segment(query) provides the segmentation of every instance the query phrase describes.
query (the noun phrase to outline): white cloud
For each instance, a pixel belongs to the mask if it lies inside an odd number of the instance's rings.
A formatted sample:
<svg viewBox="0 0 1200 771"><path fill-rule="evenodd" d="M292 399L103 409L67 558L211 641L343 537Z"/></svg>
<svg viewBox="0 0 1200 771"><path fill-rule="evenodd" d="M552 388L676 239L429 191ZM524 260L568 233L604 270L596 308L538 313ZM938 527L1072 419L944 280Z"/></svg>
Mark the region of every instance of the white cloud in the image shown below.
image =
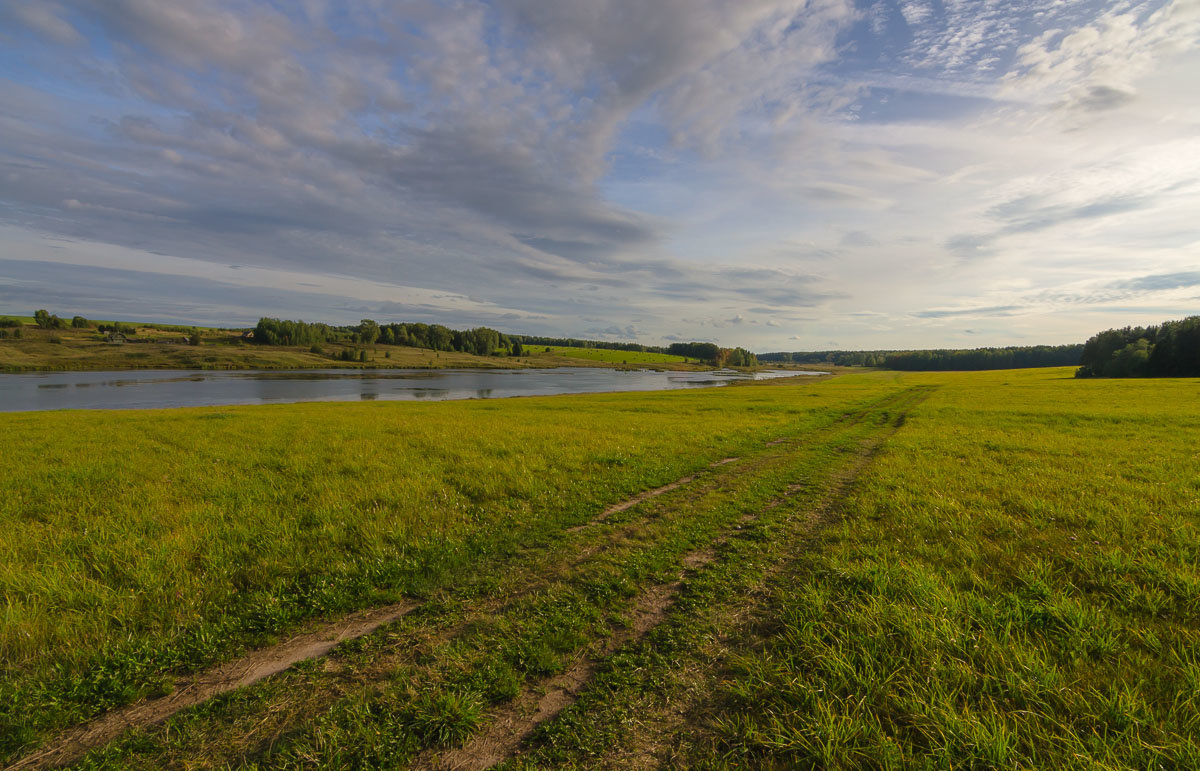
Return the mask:
<svg viewBox="0 0 1200 771"><path fill-rule="evenodd" d="M1087 333L1095 314L1050 318L1085 278L1116 282L1136 260L1145 275L1172 275L1199 261L1194 226L1200 110L1195 84L1200 6L1195 0L1123 4L1113 11L1078 3L910 1L858 9L848 0L543 0L360 2L294 8L257 0L83 0L73 4L8 3L3 20L33 34L5 38L41 80L13 71L0 80L0 195L6 257L164 276L185 303L187 267L215 282L301 293L323 286L325 307L365 313L354 297L399 310L507 320L512 331L702 337L759 347L781 346L797 324L814 347L833 339L865 347L927 345L931 336L963 334L956 310L1021 307L1021 313L973 326L979 337L1034 334L1039 322L1061 339ZM1138 307L1148 307L1177 290L1149 289Z"/></svg>

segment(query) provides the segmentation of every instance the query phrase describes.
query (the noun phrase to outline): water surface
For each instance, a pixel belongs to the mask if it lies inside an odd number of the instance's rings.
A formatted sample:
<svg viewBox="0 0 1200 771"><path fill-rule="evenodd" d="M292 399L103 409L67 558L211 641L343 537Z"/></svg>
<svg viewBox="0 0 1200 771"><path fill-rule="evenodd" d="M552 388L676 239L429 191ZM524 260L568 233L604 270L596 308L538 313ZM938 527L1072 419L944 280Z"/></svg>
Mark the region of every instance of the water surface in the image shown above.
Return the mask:
<svg viewBox="0 0 1200 771"><path fill-rule="evenodd" d="M0 411L83 409L156 408L281 403L309 401L408 400L444 400L625 391L647 391L720 386L739 380L811 375L822 373L766 371L748 374L728 370L697 372L622 371L617 369L564 367L551 369L492 370L424 370L402 369L378 370L210 371L168 370L106 371L0 374Z"/></svg>

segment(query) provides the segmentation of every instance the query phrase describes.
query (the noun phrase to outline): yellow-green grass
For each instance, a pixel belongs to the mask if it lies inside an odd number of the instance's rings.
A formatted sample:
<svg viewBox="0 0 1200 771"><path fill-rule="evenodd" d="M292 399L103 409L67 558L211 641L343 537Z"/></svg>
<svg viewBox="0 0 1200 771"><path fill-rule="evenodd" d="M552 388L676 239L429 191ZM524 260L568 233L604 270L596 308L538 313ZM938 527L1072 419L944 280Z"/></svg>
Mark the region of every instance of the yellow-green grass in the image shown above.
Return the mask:
<svg viewBox="0 0 1200 771"><path fill-rule="evenodd" d="M835 420L844 409L895 388L885 381L827 385L819 382L773 383L715 390L538 398L484 402L329 404L151 411L18 413L0 415L6 462L0 465L0 590L5 602L0 624L0 749L9 754L48 730L155 690L169 672L196 668L310 618L429 591L471 568L479 559L514 548L538 533L578 523L624 495L666 482L728 454Z"/></svg>
<svg viewBox="0 0 1200 771"><path fill-rule="evenodd" d="M0 370L19 371L147 369L299 369L326 368L454 368L458 367L515 368L530 366L530 362L508 357L487 357L455 352L441 352L404 346L375 345L367 349L367 361L342 361L337 356L344 350L352 350L357 357L359 346L336 344L323 344L321 353L313 353L308 346L262 346L241 340L240 332L225 330L206 330L200 346L189 345L183 333L142 327L123 344L110 343L94 329L42 330L27 324L22 330L22 337L0 339Z"/></svg>
<svg viewBox="0 0 1200 771"><path fill-rule="evenodd" d="M1074 380L1070 369L906 376L902 380L940 385L866 472L841 512L842 518L776 582L758 627L729 662L717 692L718 709L705 716L713 740L695 751L692 762L735 759L740 763L807 767L1200 768L1200 411L1200 380Z"/></svg>
<svg viewBox="0 0 1200 771"><path fill-rule="evenodd" d="M607 349L558 346L530 345L525 346L525 354L535 356L549 355L557 358L582 360L610 364L687 364L685 357L662 353L612 350Z"/></svg>
<svg viewBox="0 0 1200 771"><path fill-rule="evenodd" d="M934 385L932 396L910 412L822 528L790 534L786 525L759 535L763 547L740 543L721 563L692 580L688 599L646 641L605 662L577 704L545 728L510 768L551 768L660 762L673 768L1200 768L1200 415L1200 380L1077 381L1064 369L898 376L900 383ZM775 564L754 581L755 563L771 561L776 548Z"/></svg>
<svg viewBox="0 0 1200 771"><path fill-rule="evenodd" d="M689 572L673 611L647 637L601 660L578 702L532 736L511 768L621 767L653 760L680 767L862 768L1200 768L1200 380L1074 380L1070 369L951 374L868 372L817 381L764 383L707 391L561 397L475 403L311 405L128 413L49 413L0 416L0 432L16 438L0 473L0 533L0 578L7 600L0 732L8 752L52 727L143 692L167 670L195 667L308 617L414 593L436 598L394 630L349 647L331 668L308 666L172 720L159 731L132 734L85 762L90 768L254 762L262 767L370 767L404 762L440 744L459 744L485 727L489 712L576 660L629 614L631 598L677 576L685 554L708 548L713 562ZM614 500L694 471L727 454L744 460L576 534L563 533ZM868 437L885 436L900 424L831 512L817 504ZM589 546L595 557L570 568L573 550ZM445 645L430 639L462 621L461 631ZM513 554L511 573L484 567ZM768 446L764 442L787 433L802 441Z"/></svg>

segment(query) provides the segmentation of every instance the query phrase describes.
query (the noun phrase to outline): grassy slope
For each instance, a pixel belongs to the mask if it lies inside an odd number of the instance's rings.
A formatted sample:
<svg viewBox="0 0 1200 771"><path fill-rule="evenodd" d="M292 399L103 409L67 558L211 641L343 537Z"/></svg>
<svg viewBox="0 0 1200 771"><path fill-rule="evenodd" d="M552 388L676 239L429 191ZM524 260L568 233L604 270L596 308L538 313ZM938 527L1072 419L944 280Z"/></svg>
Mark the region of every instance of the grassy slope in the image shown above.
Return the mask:
<svg viewBox="0 0 1200 771"><path fill-rule="evenodd" d="M128 526L83 510L81 490L150 494L147 510L176 511L199 492L198 506L132 551L172 553L162 536L207 524L201 549L246 562L255 581L305 565L346 594L328 607L357 604L380 578L392 591L422 589L415 573L377 574L355 589L336 568L341 554L442 565L449 592L388 632L346 649L330 666L304 667L94 753L88 765L255 762L265 767L359 767L403 762L440 743L457 744L480 729L490 710L569 664L622 624L639 592L670 579L694 550L713 543L714 562L689 574L673 612L645 638L604 659L577 703L535 733L513 767L628 766L658 762L694 767L1195 767L1200 764L1200 532L1200 423L1195 414L1198 381L1077 381L1064 369L940 375L868 373L816 383L774 384L708 392L571 397L460 405L317 405L130 415L95 414L89 427L68 416L34 415L17 435L20 463L46 458L55 471L44 483L12 471L8 488L41 497L74 488L40 515L76 540L58 544L11 515L0 522L43 550L24 565L67 566L60 584L46 578L33 615L8 615L16 651L36 618L67 632L47 654L79 662L73 612L112 635L124 631L163 643L153 624L123 631L118 622L190 606L165 590L138 605L62 554L110 553L124 541L81 539L85 525L129 535ZM851 407L924 383L937 389L914 409L830 518L814 521L811 512L860 441L902 414L884 402L853 419ZM735 451L745 460L576 535L561 530L609 501ZM326 440L326 420L350 437L286 461L287 450L253 449L232 468L217 461L256 433L282 448L306 446L295 427L310 424ZM394 526L421 513L450 537L427 552L391 552ZM89 476L70 473L117 431L132 437L142 464L97 466ZM234 615L270 625L273 617L203 575L192 558L176 573L235 608ZM74 697L53 677L42 692L22 690L47 670L30 645L16 685L43 710ZM334 543L306 541L298 521L322 500L357 504L318 515ZM395 493L423 479L430 486L411 509L398 508ZM518 542L510 568L472 570ZM453 546L467 533L492 531L491 548ZM27 567L5 575L36 591L38 580ZM76 583L95 608L62 602ZM281 608L322 608L275 591ZM781 432L802 438L779 449L761 443ZM415 471L392 474L392 451ZM176 501L172 477L195 489ZM89 699L92 679L70 680ZM356 533L344 514L366 517ZM343 482L347 465L367 472Z"/></svg>
<svg viewBox="0 0 1200 771"><path fill-rule="evenodd" d="M713 390L428 404L308 404L214 409L0 414L7 461L0 469L0 591L7 599L0 627L0 658L4 663L0 721L9 749L42 727L74 719L152 689L166 669L196 666L307 617L361 606L436 585L527 530L562 526L633 490L660 484L770 434L826 420L830 410L888 388L880 383L832 389L811 382Z"/></svg>
<svg viewBox="0 0 1200 771"><path fill-rule="evenodd" d="M573 347L529 345L525 347L529 354L540 358L544 356L566 359L582 360L612 364L681 364L686 363L685 357L659 353L632 351L623 351L593 348L577 348Z"/></svg>
<svg viewBox="0 0 1200 771"><path fill-rule="evenodd" d="M143 327L124 345L109 344L93 329L40 330L30 324L22 328L22 339L0 339L0 371L110 370L127 369L271 369L350 368L506 368L580 366L652 366L669 369L708 369L700 364L686 364L683 357L661 354L558 347L547 353L544 346L530 346L528 355L517 358L434 351L404 346L373 345L368 351L368 362L343 362L335 357L344 349L358 350L353 346L325 344L321 355L312 353L307 346L258 346L240 341L240 334L226 330L206 330L201 346L187 346L184 334Z"/></svg>
<svg viewBox="0 0 1200 771"><path fill-rule="evenodd" d="M42 330L26 325L21 339L0 339L0 370L25 371L145 369L281 369L389 367L417 368L488 367L523 367L532 365L529 360L434 351L403 346L372 346L367 363L339 361L335 358L346 346L332 344L324 346L324 355L311 353L307 346L259 346L241 343L240 335L219 329L206 334L202 346L188 346L182 333L143 328L124 345L114 345L100 339L95 330ZM562 361L545 361L539 366L562 366Z"/></svg>

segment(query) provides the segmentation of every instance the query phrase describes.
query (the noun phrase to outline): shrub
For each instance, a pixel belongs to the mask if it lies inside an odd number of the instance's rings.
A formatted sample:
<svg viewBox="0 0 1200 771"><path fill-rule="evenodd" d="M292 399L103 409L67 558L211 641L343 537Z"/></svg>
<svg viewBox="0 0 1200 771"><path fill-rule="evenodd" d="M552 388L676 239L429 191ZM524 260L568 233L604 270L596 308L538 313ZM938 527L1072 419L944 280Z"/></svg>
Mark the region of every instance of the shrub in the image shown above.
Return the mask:
<svg viewBox="0 0 1200 771"><path fill-rule="evenodd" d="M0 328L18 328L23 325L19 320L11 317L0 317Z"/></svg>
<svg viewBox="0 0 1200 771"><path fill-rule="evenodd" d="M324 351L322 347L319 343L315 343L310 346L310 353L318 355L323 355Z"/></svg>

